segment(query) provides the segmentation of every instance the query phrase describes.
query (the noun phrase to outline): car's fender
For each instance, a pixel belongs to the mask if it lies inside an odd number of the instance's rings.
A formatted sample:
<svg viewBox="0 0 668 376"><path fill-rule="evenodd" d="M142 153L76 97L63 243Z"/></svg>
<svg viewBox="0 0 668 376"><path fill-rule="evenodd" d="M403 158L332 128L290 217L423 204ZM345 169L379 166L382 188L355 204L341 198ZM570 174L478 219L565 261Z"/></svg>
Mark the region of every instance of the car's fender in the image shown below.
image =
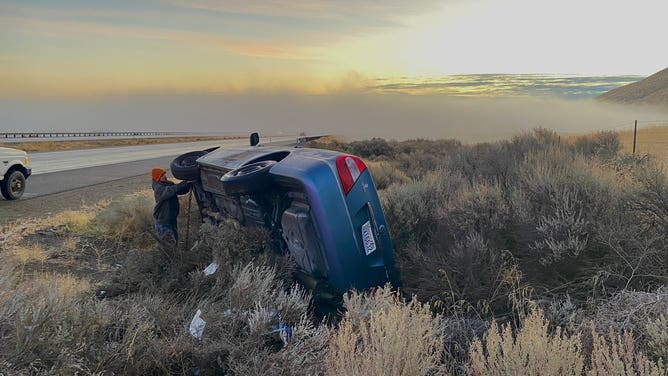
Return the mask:
<svg viewBox="0 0 668 376"><path fill-rule="evenodd" d="M26 177L30 175L30 170L27 166L28 160L27 153L23 151L17 149L2 147L0 147L0 181L3 180L7 172L12 169L19 169Z"/></svg>

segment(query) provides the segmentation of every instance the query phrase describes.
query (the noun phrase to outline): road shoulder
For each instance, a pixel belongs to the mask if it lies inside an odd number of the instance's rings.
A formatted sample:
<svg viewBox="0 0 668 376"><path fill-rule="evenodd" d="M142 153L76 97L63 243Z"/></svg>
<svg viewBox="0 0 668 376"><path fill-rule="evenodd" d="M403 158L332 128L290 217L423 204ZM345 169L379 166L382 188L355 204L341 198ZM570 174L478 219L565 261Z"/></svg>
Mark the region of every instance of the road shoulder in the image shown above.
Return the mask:
<svg viewBox="0 0 668 376"><path fill-rule="evenodd" d="M86 205L92 205L103 200L117 199L132 193L150 189L150 177L145 174L141 175L88 186L63 192L14 201L0 201L0 223L8 223L23 219L47 217L66 210L77 210Z"/></svg>

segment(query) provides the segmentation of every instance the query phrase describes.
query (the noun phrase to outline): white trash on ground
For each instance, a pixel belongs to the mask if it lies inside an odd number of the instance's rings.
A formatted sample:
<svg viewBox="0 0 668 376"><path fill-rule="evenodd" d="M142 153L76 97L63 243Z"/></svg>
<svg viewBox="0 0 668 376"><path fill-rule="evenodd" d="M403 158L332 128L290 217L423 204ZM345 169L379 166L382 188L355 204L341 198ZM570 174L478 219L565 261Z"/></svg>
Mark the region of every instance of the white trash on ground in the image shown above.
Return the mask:
<svg viewBox="0 0 668 376"><path fill-rule="evenodd" d="M214 262L213 262L207 266L203 271L206 276L211 275L216 272L217 268L218 268L218 264Z"/></svg>
<svg viewBox="0 0 668 376"><path fill-rule="evenodd" d="M202 312L198 309L190 324L189 330L191 335L196 338L200 340L201 340L206 323L200 316Z"/></svg>

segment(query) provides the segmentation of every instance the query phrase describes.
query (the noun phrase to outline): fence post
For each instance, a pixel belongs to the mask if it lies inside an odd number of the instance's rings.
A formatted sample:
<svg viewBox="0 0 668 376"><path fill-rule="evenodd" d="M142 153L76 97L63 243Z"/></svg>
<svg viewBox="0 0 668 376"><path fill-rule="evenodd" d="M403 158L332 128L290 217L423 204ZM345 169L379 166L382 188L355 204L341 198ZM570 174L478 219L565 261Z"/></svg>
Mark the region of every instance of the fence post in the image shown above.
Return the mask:
<svg viewBox="0 0 668 376"><path fill-rule="evenodd" d="M633 155L635 155L636 149L637 130L637 120L635 120L634 132L633 145Z"/></svg>

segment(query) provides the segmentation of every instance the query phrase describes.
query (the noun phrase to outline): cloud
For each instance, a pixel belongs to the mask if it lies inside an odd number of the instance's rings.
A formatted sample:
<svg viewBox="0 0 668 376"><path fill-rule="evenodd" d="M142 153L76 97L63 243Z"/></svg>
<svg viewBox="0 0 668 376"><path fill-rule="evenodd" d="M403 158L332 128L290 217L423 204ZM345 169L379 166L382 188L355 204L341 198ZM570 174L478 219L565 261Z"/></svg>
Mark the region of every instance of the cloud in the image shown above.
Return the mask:
<svg viewBox="0 0 668 376"><path fill-rule="evenodd" d="M298 46L286 42L266 41L243 37L228 36L210 32L200 32L170 29L166 28L125 26L90 22L70 21L51 21L35 18L7 16L0 16L0 22L12 23L23 29L32 32L37 31L53 36L90 36L148 40L155 41L167 41L187 45L197 45L212 48L222 49L228 52L244 56L257 57L265 57L287 59L301 59L306 58L300 52Z"/></svg>
<svg viewBox="0 0 668 376"><path fill-rule="evenodd" d="M312 19L335 19L342 20L352 18L364 18L377 21L395 20L408 14L418 14L428 10L433 10L442 6L443 1L435 0L417 0L408 2L401 0L386 0L381 2L376 0L228 0L224 1L210 0L162 0L163 3L179 7L211 11L273 17L282 17Z"/></svg>
<svg viewBox="0 0 668 376"><path fill-rule="evenodd" d="M471 75L455 75L438 78L430 78L418 79L411 77L369 80L367 89L372 92L382 93L425 94L441 94L457 96L495 97L502 96L524 97L529 96L545 96L572 99L592 98L617 87L638 81L644 77L638 76L565 76L530 74L475 74Z"/></svg>

